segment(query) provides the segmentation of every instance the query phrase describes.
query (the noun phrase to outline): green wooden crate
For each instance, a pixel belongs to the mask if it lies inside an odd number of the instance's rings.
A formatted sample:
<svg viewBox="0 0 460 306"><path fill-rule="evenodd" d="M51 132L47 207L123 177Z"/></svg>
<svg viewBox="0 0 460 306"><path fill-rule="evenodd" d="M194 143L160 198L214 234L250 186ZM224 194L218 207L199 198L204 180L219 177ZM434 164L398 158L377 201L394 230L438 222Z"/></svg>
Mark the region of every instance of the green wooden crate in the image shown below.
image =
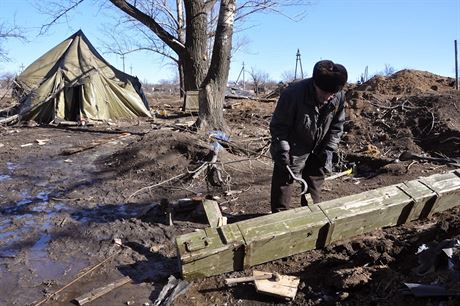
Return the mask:
<svg viewBox="0 0 460 306"><path fill-rule="evenodd" d="M324 202L318 204L332 223L330 238L327 242L328 243L352 237L384 227L397 225L405 222L414 204L414 200L395 185L385 187Z"/></svg>
<svg viewBox="0 0 460 306"><path fill-rule="evenodd" d="M259 264L324 246L328 233L329 225L329 221L322 211L313 211L308 207L302 207L240 222L237 223L246 244L244 262L244 267L247 268Z"/></svg>
<svg viewBox="0 0 460 306"><path fill-rule="evenodd" d="M242 269L243 267L244 247L241 234L235 224L226 225L218 229L212 228L208 228L176 237L176 245L181 267L181 272L184 279L190 279L209 276Z"/></svg>
<svg viewBox="0 0 460 306"><path fill-rule="evenodd" d="M324 246L332 242L352 237L381 228L400 224L428 216L435 212L439 212L460 205L460 172L456 170L445 174L438 174L403 183L320 203L314 206L299 208L230 224L217 228L208 228L177 237L176 242L183 277L187 279L210 276L250 267L255 265Z"/></svg>
<svg viewBox="0 0 460 306"><path fill-rule="evenodd" d="M437 174L426 177L420 178L419 181L435 192L437 195L437 199L434 204L431 214L444 211L454 207L460 205L460 173L458 169L454 171L449 172L442 174Z"/></svg>
<svg viewBox="0 0 460 306"><path fill-rule="evenodd" d="M412 198L414 202L414 206L408 215L406 222L424 218L427 218L432 212L435 203L437 199L437 194L432 190L418 180L411 180L397 185L398 189L399 188Z"/></svg>

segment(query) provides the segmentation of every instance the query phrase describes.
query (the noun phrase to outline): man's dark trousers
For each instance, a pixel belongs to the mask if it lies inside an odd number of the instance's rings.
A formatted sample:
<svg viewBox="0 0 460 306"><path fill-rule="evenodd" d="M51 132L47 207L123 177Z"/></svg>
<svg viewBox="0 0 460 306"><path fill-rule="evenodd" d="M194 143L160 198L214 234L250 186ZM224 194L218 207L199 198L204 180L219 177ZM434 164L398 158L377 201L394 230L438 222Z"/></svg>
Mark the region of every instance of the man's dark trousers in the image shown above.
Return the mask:
<svg viewBox="0 0 460 306"><path fill-rule="evenodd" d="M311 154L307 157L294 157L290 166L295 175L297 176L301 175L308 185L308 192L311 196L314 203L320 202L320 193L321 187L324 182L324 169L321 164L316 155ZM271 190L271 208L273 213L289 209L292 195L293 184L294 180L286 168L286 165L279 163L275 161L272 179ZM305 206L309 205L304 195L301 198L301 205Z"/></svg>

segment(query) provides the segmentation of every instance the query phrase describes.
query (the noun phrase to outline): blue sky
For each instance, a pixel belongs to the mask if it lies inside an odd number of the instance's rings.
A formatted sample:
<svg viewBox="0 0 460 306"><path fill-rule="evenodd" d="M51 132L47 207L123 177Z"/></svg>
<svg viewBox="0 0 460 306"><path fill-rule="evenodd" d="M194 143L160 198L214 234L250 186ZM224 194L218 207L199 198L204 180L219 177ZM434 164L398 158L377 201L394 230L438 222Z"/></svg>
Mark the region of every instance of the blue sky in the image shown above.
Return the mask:
<svg viewBox="0 0 460 306"><path fill-rule="evenodd" d="M460 0L314 0L306 9L305 17L297 23L280 15L268 14L254 15L244 26L247 30L237 33L235 39L245 38L249 42L233 56L229 79L234 80L238 77L244 61L245 69L268 73L271 79L279 81L285 72L294 71L296 63L296 51L300 50L304 74L308 77L315 62L322 59L330 59L346 66L349 72L349 82L357 81L368 65L369 75L384 70L386 64L398 70L405 69L414 69L423 70L444 76L454 77L454 40L460 41ZM0 20L10 24L14 23L26 29L27 42L9 40L2 46L9 52L10 62L0 64L0 72L10 72L17 73L22 65L26 67L41 55L81 28L92 43L108 61L121 70L123 62L119 56L105 53L101 45L105 35L103 29L107 27L110 10L102 9L93 1L87 0L72 13L70 19L52 27L46 36L37 36L41 25L49 21L49 17L38 12L32 0L0 0ZM125 57L125 71L139 77L141 81L155 82L161 79L171 79L174 75L174 70L169 62L151 53L132 53ZM294 15L295 11L287 12Z"/></svg>

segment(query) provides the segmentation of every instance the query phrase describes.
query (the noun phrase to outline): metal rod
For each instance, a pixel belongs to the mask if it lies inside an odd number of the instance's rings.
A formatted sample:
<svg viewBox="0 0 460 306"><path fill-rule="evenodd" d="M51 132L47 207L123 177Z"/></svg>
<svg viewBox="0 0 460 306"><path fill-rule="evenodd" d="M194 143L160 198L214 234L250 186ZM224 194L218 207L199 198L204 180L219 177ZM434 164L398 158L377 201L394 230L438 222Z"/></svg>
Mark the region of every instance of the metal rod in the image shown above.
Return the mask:
<svg viewBox="0 0 460 306"><path fill-rule="evenodd" d="M458 53L457 44L457 40L454 40L455 58L455 87L457 91L459 88L458 70Z"/></svg>

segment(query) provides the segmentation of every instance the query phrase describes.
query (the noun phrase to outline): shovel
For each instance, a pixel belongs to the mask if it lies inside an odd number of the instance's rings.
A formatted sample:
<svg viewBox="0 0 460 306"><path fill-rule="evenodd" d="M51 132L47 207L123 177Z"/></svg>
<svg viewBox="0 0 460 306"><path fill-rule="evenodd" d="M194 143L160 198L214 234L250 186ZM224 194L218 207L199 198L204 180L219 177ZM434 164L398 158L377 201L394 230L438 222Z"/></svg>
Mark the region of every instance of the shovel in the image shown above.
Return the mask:
<svg viewBox="0 0 460 306"><path fill-rule="evenodd" d="M399 156L399 160L403 161L414 160L423 160L439 162L446 163L451 163L455 164L460 163L460 159L459 158L455 159L449 158L444 158L428 157L420 155L415 154L409 151L405 151Z"/></svg>
<svg viewBox="0 0 460 306"><path fill-rule="evenodd" d="M244 277L234 278L229 278L225 279L225 284L228 285L239 283L250 282L258 280L272 280L276 282L280 280L280 275L277 273L265 273L263 274Z"/></svg>

